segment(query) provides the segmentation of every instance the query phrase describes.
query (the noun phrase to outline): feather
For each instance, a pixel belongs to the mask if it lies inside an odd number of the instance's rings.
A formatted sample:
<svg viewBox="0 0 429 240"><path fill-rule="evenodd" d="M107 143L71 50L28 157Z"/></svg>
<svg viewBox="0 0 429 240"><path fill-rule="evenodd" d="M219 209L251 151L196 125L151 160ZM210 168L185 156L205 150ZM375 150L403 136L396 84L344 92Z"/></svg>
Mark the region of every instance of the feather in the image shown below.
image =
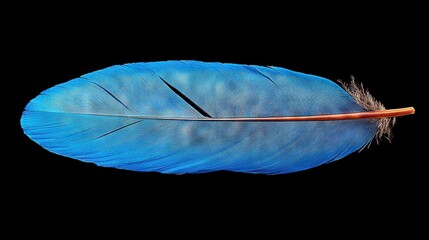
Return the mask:
<svg viewBox="0 0 429 240"><path fill-rule="evenodd" d="M388 136L395 117L414 113L413 107L386 111L361 85L353 81L341 87L334 82L324 78L276 67L190 61L162 61L160 62L134 63L113 66L84 75L46 90L28 103L21 117L21 126L28 137L49 151L61 155L102 166L136 171L180 174L209 172L222 170L251 173L276 174L295 172L311 168L340 159L367 146L375 137Z"/></svg>

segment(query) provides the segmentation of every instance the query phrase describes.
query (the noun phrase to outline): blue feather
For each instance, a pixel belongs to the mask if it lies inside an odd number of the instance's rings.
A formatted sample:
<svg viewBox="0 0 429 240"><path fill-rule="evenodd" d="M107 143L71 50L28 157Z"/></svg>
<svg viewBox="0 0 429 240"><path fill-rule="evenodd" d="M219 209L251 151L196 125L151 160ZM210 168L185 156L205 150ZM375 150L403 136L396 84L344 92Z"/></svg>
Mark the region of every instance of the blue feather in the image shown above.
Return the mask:
<svg viewBox="0 0 429 240"><path fill-rule="evenodd" d="M342 158L366 146L376 136L377 122L370 119L362 119L342 121L294 121L290 122L230 121L198 121L174 119L178 118L199 119L237 117L301 116L358 112L366 111L349 93L335 83L325 78L293 71L278 67L270 67L190 61L166 61L164 62L134 63L114 66L87 74L44 91L28 103L21 119L21 126L27 136L51 152L101 166L145 172L151 171L177 174L206 172L224 170L239 172L273 174L288 173L307 169Z"/></svg>

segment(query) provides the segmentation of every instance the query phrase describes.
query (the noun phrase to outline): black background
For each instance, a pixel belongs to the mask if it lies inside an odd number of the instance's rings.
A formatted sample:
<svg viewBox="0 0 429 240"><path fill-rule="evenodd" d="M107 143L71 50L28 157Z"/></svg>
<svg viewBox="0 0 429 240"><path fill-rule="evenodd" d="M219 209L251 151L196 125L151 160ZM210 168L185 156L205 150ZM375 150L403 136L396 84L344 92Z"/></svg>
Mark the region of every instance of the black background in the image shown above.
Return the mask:
<svg viewBox="0 0 429 240"><path fill-rule="evenodd" d="M276 236L281 238L315 235L319 237L388 237L402 235L428 239L427 197L429 166L424 150L426 128L421 125L423 108L421 91L427 78L427 5L379 4L305 4L297 5L268 3L228 5L209 2L177 5L162 3L158 6L114 4L95 7L66 4L59 6L27 6L26 11L16 10L13 18L3 22L4 68L6 88L2 91L5 105L13 107L2 118L7 120L5 158L1 173L4 177L7 222L15 237L24 234L87 234L87 229L99 234L129 234L141 238L154 234L161 237L170 234L209 237L215 234L221 236ZM50 153L26 137L20 128L19 119L26 104L43 90L86 73L116 64L168 60L174 59L210 61L277 66L334 79L349 80L351 75L364 84L374 96L388 108L415 106L416 115L397 118L392 144L385 141L333 163L297 173L270 176L225 172L182 176L132 172L98 167ZM31 8L51 7L49 11L36 11Z"/></svg>

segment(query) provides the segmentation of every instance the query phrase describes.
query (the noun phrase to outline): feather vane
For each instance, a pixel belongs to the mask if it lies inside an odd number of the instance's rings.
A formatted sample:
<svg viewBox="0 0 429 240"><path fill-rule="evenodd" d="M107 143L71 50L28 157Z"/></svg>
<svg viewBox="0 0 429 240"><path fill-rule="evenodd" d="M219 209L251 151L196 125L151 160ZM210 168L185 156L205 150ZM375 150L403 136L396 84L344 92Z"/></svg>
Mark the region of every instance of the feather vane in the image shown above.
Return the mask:
<svg viewBox="0 0 429 240"><path fill-rule="evenodd" d="M297 72L278 67L272 67L192 61L163 61L161 62L135 63L113 66L84 75L46 90L28 103L21 118L21 125L26 135L46 149L57 154L107 167L147 172L151 171L176 174L209 172L223 170L252 173L277 174L299 171L340 159L366 146L374 139L386 135L389 139L394 117L414 113L414 109L387 110L354 81L343 88L334 82L318 76Z"/></svg>

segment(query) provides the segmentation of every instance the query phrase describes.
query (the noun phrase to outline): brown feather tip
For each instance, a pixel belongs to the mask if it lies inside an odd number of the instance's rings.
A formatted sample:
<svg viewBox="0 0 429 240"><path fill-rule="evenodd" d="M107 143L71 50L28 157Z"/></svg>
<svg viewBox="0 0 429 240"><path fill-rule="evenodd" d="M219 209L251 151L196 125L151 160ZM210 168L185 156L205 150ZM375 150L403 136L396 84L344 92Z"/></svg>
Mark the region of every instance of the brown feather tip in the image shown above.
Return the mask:
<svg viewBox="0 0 429 240"><path fill-rule="evenodd" d="M348 83L338 80L338 81L347 92L352 96L355 101L367 111L371 111L386 110L383 104L375 99L369 92L367 89L365 89L362 83L356 83L354 76L351 76L351 81ZM393 136L392 129L396 121L396 117L387 117L385 118L381 118L373 119L373 121L377 121L377 131L375 135L375 139L378 144L383 137L387 139L390 143Z"/></svg>

